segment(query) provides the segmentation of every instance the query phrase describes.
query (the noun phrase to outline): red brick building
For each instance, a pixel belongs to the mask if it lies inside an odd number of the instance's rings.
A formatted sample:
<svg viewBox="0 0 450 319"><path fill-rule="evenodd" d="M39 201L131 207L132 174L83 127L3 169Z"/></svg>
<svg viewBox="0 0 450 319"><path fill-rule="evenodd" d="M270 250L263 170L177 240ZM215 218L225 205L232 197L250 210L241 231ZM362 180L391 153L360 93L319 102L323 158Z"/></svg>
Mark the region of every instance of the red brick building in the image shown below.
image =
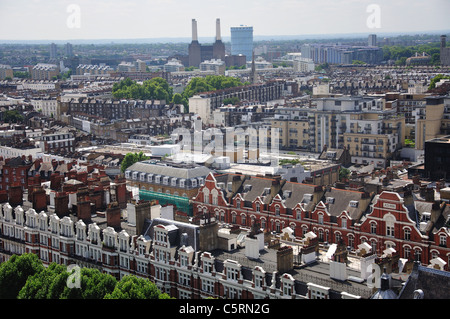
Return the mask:
<svg viewBox="0 0 450 319"><path fill-rule="evenodd" d="M311 230L318 236L318 240L323 244L342 243L352 251L357 251L360 244L364 242L369 243L373 251L380 255L388 248L393 248L399 257L408 261L415 260L447 270L450 259L448 220L450 215L450 205L414 200L411 191L401 194L385 191L375 196L362 192L289 182L271 177L253 177L231 174L216 175L210 174L205 180L205 184L200 188L197 196L193 198L194 219L213 218L221 222L249 228L257 222L264 231L284 234L288 226L292 236L300 239Z"/></svg>

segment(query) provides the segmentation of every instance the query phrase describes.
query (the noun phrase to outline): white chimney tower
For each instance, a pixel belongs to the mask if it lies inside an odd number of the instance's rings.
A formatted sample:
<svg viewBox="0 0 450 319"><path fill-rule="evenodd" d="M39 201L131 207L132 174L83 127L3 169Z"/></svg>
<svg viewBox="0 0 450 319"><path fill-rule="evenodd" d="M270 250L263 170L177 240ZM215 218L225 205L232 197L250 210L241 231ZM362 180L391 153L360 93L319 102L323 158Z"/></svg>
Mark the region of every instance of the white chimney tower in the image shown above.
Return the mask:
<svg viewBox="0 0 450 319"><path fill-rule="evenodd" d="M197 26L197 21L194 19L192 19L192 41L198 41Z"/></svg>
<svg viewBox="0 0 450 319"><path fill-rule="evenodd" d="M220 24L220 20L218 17L216 20L216 41L221 41L221 35Z"/></svg>

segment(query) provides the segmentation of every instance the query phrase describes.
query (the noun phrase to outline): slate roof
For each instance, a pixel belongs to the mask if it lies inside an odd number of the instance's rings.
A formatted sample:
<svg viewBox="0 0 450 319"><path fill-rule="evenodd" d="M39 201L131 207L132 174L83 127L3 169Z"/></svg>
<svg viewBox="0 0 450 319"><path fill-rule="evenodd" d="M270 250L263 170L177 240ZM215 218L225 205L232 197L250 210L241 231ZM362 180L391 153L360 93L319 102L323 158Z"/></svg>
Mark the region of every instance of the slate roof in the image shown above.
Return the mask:
<svg viewBox="0 0 450 319"><path fill-rule="evenodd" d="M264 196L264 192L266 188L271 188L273 179L258 177L251 176L251 177L243 182L241 189L237 192L241 193L241 194L245 201L252 202L260 195L265 204L269 204L272 198L269 196ZM249 185L251 189L246 190Z"/></svg>
<svg viewBox="0 0 450 319"><path fill-rule="evenodd" d="M423 293L423 299L450 299L450 273L448 272L422 266L417 263L415 263L412 271L399 295L399 299L413 299L415 291L420 289Z"/></svg>
<svg viewBox="0 0 450 319"><path fill-rule="evenodd" d="M298 203L301 203L305 194L309 194L313 195L316 191L321 191L320 187L313 185L299 183L293 182L286 182L282 187L280 192L280 196L284 199L284 205L292 210ZM304 208L309 211L314 208L315 204L312 200L311 202L307 203ZM291 193L289 197L284 197L283 195L286 191L290 191Z"/></svg>
<svg viewBox="0 0 450 319"><path fill-rule="evenodd" d="M164 164L162 163L153 163L149 161L144 161L142 162L138 162L130 166L127 170L153 174L158 175L167 176L185 179L196 178L201 177L205 177L212 171L208 168L204 166L196 165L177 165L169 163Z"/></svg>
<svg viewBox="0 0 450 319"><path fill-rule="evenodd" d="M339 215L344 211L347 211L350 217L354 220L359 220L363 213L364 213L368 206L364 206L359 203L357 207L351 207L350 204L351 201L356 201L360 202L364 195L364 193L355 191L344 190L344 189L331 188L326 190L321 201L326 204L327 202L327 198L333 198L334 202L328 204L328 211L330 215L335 217Z"/></svg>

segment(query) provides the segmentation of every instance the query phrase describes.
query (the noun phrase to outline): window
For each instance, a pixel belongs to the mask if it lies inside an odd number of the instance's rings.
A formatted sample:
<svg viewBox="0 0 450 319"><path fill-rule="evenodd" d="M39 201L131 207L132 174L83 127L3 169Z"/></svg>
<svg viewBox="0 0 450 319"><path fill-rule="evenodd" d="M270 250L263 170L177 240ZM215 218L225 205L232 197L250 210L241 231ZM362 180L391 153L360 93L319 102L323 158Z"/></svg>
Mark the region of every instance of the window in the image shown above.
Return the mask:
<svg viewBox="0 0 450 319"><path fill-rule="evenodd" d="M410 240L411 230L407 228L405 228L404 231L404 239L406 240Z"/></svg>
<svg viewBox="0 0 450 319"><path fill-rule="evenodd" d="M256 212L260 212L260 203L256 203Z"/></svg>
<svg viewBox="0 0 450 319"><path fill-rule="evenodd" d="M318 223L322 225L324 223L323 214L318 214Z"/></svg>
<svg viewBox="0 0 450 319"><path fill-rule="evenodd" d="M280 215L280 208L277 204L277 206L275 206L275 215L278 216Z"/></svg>
<svg viewBox="0 0 450 319"><path fill-rule="evenodd" d="M377 226L375 222L374 222L370 224L370 233L372 234L376 234L377 230Z"/></svg>
<svg viewBox="0 0 450 319"><path fill-rule="evenodd" d="M232 280L238 280L239 276L239 270L233 267L228 267L227 270L227 279Z"/></svg>
<svg viewBox="0 0 450 319"><path fill-rule="evenodd" d="M206 273L211 273L213 269L212 267L212 263L213 262L205 260L207 261L203 261L203 271Z"/></svg>
<svg viewBox="0 0 450 319"><path fill-rule="evenodd" d="M209 293L213 293L214 291L214 282L210 280L202 279L202 291Z"/></svg>
<svg viewBox="0 0 450 319"><path fill-rule="evenodd" d="M239 208L240 208L241 204L241 203L240 199L236 199L236 207Z"/></svg>
<svg viewBox="0 0 450 319"><path fill-rule="evenodd" d="M292 285L293 287L292 283L290 283L284 282L283 285L283 294L287 296L290 296L292 292Z"/></svg>
<svg viewBox="0 0 450 319"><path fill-rule="evenodd" d="M411 249L407 246L405 247L404 248L404 258L409 259L410 257Z"/></svg>
<svg viewBox="0 0 450 319"><path fill-rule="evenodd" d="M347 220L346 218L342 218L341 221L341 227L345 229L347 228Z"/></svg>
<svg viewBox="0 0 450 319"><path fill-rule="evenodd" d="M415 261L419 261L420 263L421 259L421 251L419 249L415 249L414 253L414 257Z"/></svg>
<svg viewBox="0 0 450 319"><path fill-rule="evenodd" d="M446 247L447 240L447 236L445 234L441 234L439 237L440 240L439 243L440 246Z"/></svg>
<svg viewBox="0 0 450 319"><path fill-rule="evenodd" d="M203 193L204 201L202 201L206 204L209 204L209 189L205 187L204 186Z"/></svg>
<svg viewBox="0 0 450 319"><path fill-rule="evenodd" d="M301 211L302 210L298 209L296 211L296 218L297 220L301 220Z"/></svg>
<svg viewBox="0 0 450 319"><path fill-rule="evenodd" d="M257 274L255 274L255 287L257 288L261 288L263 287L264 279L263 275Z"/></svg>
<svg viewBox="0 0 450 319"><path fill-rule="evenodd" d="M386 236L390 237L394 237L394 227L391 225L387 225L386 228Z"/></svg>

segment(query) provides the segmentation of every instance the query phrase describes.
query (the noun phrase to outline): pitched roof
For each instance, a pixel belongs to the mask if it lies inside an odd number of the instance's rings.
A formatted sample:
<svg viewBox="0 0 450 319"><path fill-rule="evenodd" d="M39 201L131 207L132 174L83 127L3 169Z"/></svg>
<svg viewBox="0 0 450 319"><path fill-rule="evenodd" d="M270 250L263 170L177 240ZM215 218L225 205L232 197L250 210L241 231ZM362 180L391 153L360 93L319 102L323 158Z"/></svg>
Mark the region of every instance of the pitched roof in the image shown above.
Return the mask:
<svg viewBox="0 0 450 319"><path fill-rule="evenodd" d="M340 215L343 211L347 211L350 217L354 220L358 220L362 215L367 207L367 205L361 205L360 201L363 197L364 193L360 192L341 189L333 188L325 190L322 201L328 204L328 211L332 216L336 216ZM352 201L357 201L358 205L354 208L351 204ZM334 200L328 200L328 198L332 199Z"/></svg>
<svg viewBox="0 0 450 319"><path fill-rule="evenodd" d="M285 201L284 203L286 207L293 209L297 204L302 202L305 194L310 194L312 195L320 189L315 185L305 184L293 182L286 182L282 187L280 193ZM311 201L307 205L306 210L311 205L318 204ZM289 197L284 196L286 191L291 193ZM314 207L310 207L311 209Z"/></svg>
<svg viewBox="0 0 450 319"><path fill-rule="evenodd" d="M206 177L211 171L210 169L204 166L196 165L185 166L181 165L180 166L169 163L154 163L147 161L138 162L130 166L127 170L140 172L173 177L187 179L201 177Z"/></svg>
<svg viewBox="0 0 450 319"><path fill-rule="evenodd" d="M450 273L446 271L443 271L419 265L418 263L415 263L412 271L399 295L399 299L411 299L415 298L415 292L420 294L423 299L446 299L450 298Z"/></svg>

